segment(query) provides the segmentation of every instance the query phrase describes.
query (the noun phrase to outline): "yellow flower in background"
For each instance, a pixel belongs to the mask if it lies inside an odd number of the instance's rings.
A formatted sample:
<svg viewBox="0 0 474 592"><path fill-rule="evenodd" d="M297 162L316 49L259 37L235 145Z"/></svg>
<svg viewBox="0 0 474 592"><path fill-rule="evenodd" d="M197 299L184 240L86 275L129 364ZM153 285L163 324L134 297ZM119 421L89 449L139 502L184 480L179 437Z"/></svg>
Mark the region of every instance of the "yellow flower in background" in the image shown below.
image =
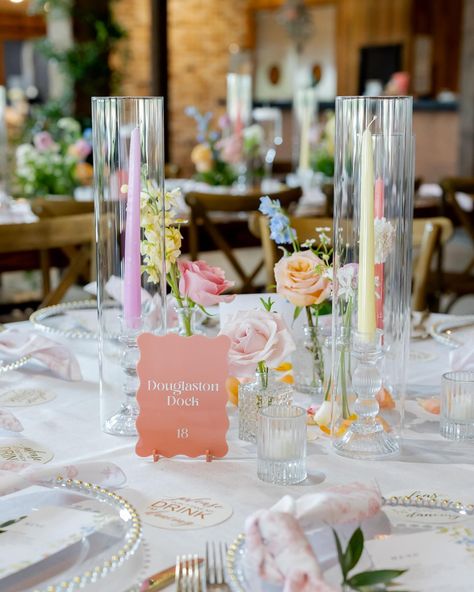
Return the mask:
<svg viewBox="0 0 474 592"><path fill-rule="evenodd" d="M208 144L201 143L194 147L191 153L191 160L195 166L197 171L201 173L207 172L211 170L213 165L213 154L211 149Z"/></svg>

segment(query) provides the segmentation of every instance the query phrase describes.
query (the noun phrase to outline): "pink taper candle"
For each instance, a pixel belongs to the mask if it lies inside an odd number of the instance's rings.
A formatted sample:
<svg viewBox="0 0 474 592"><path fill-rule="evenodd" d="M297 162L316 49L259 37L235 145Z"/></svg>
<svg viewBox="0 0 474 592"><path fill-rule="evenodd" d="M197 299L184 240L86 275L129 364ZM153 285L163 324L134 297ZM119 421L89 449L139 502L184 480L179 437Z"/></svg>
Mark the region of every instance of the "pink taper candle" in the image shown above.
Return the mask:
<svg viewBox="0 0 474 592"><path fill-rule="evenodd" d="M140 143L140 131L137 126L131 133L129 161L128 188L126 217L125 244L124 284L123 307L124 322L126 326L133 329L138 328L141 314L141 281L140 234L140 172L141 166Z"/></svg>
<svg viewBox="0 0 474 592"><path fill-rule="evenodd" d="M378 329L383 329L384 323L383 315L384 301L384 263L377 263L375 266L375 275L377 287L378 298L376 298L376 325ZM384 183L382 178L378 177L375 181L374 200L375 200L374 207L374 216L376 219L380 219L384 217Z"/></svg>

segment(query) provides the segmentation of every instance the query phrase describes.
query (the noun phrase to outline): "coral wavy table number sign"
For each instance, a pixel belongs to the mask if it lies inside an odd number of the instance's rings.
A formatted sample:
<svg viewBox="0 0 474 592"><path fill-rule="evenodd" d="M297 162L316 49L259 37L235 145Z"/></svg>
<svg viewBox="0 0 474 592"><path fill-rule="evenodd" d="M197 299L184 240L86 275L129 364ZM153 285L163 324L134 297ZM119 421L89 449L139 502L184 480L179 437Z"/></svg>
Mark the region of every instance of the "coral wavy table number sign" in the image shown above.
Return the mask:
<svg viewBox="0 0 474 592"><path fill-rule="evenodd" d="M226 438L229 422L226 410L227 397L225 383L228 373L228 351L231 343L227 336L210 337L198 335L185 337L174 334L159 336L144 332L137 340L140 354L137 370L140 384L137 395L137 401L140 409L136 424L139 437L135 452L140 456L152 456L155 461L161 456L168 457L179 455L194 457L205 455L207 460L225 456L228 450Z"/></svg>

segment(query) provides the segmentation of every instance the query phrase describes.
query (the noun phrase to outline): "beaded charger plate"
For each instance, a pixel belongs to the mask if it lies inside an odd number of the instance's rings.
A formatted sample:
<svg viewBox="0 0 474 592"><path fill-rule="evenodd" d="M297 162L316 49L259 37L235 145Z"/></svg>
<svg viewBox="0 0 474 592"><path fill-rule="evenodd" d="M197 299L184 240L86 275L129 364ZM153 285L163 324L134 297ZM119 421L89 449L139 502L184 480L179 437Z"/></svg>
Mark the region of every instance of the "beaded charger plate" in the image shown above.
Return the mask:
<svg viewBox="0 0 474 592"><path fill-rule="evenodd" d="M18 369L25 365L31 358L30 354L22 357L15 359L10 358L5 360L0 360L0 374Z"/></svg>
<svg viewBox="0 0 474 592"><path fill-rule="evenodd" d="M81 481L58 478L53 487L34 486L25 490L0 498L0 540L10 545L10 554L4 561L0 560L0 589L4 592L51 592L85 590L104 590L117 573L125 570L129 562L134 564L135 577L143 560L137 561L141 548L142 529L138 513L131 504L119 495L99 486ZM72 518L75 530L72 534L65 523ZM58 521L53 520L56 514Z"/></svg>
<svg viewBox="0 0 474 592"><path fill-rule="evenodd" d="M375 523L361 525L367 539L374 538L380 535L417 533L424 530L440 531L449 529L455 536L457 528L474 530L474 505L451 500L444 496L434 493L415 492L411 495L396 495L383 499L383 512L379 513L387 522L380 520ZM246 558L245 534L240 534L231 545L228 550L226 562L228 580L231 592L281 592L282 587L262 581ZM316 531L308 536L329 583L334 585L341 579L338 570L331 569L338 561L332 533L328 527ZM358 525L351 525L349 532L341 533L338 526L337 530L341 540L349 535ZM470 546L468 550L474 552L474 538L466 543L463 535L463 543ZM331 576L336 575L336 581L331 581ZM328 552L328 546L334 547L332 551Z"/></svg>
<svg viewBox="0 0 474 592"><path fill-rule="evenodd" d="M30 320L35 327L47 333L73 339L80 339L93 340L98 338L97 304L95 300L85 300L81 301L67 302L39 309L31 314ZM112 302L105 302L102 314L108 317L106 325L110 328L108 337L116 338L120 335L119 304Z"/></svg>

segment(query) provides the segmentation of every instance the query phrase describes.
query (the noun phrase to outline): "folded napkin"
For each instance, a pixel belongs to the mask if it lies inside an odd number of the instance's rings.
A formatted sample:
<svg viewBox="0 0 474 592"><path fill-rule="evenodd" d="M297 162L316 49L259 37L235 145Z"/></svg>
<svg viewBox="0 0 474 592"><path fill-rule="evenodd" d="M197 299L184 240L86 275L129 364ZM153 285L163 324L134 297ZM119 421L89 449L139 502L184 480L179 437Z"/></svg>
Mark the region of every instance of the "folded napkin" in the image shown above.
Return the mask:
<svg viewBox="0 0 474 592"><path fill-rule="evenodd" d="M305 535L303 530L314 530L323 526L331 526L345 523L365 520L379 513L382 503L382 498L378 487L375 483L367 484L357 482L346 485L338 486L319 493L305 495L296 500L290 496L285 496L269 510L259 510L247 519L245 526L247 548L250 560L261 577L270 581L284 586L284 592L330 592L334 590L324 581L318 561Z"/></svg>
<svg viewBox="0 0 474 592"><path fill-rule="evenodd" d="M450 352L449 357L450 369L453 371L474 371L474 343L468 343L464 345L455 349Z"/></svg>
<svg viewBox="0 0 474 592"><path fill-rule="evenodd" d="M52 465L45 467L37 464L12 461L0 461L0 496L6 495L33 485L53 486L59 475L66 479L76 479L113 489L120 487L126 482L126 477L122 470L115 463L98 461L66 465Z"/></svg>
<svg viewBox="0 0 474 592"><path fill-rule="evenodd" d="M29 355L33 358L41 362L60 377L67 380L81 380L82 377L79 365L73 354L63 345L43 336L32 332L20 331L13 329L10 329L0 332L0 351L19 358Z"/></svg>

